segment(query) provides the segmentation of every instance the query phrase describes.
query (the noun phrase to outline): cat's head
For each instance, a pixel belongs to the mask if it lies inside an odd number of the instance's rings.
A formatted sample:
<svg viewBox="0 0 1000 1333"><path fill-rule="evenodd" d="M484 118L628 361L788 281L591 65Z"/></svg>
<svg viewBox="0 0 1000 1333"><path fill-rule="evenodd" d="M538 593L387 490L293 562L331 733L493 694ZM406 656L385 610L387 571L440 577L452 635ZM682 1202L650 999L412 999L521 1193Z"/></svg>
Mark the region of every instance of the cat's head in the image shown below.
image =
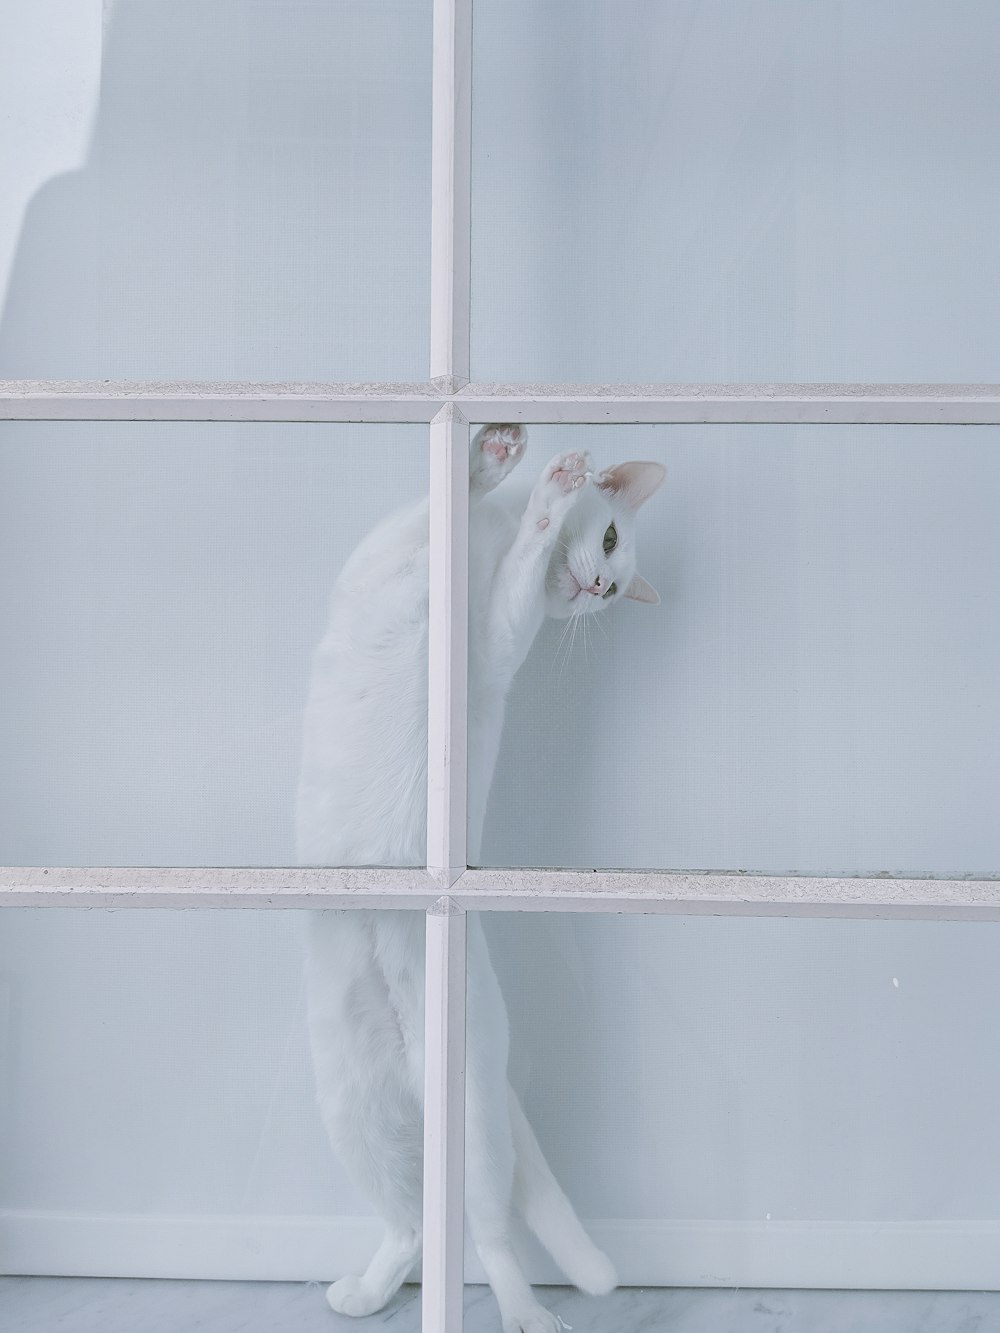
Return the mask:
<svg viewBox="0 0 1000 1333"><path fill-rule="evenodd" d="M549 563L546 580L546 613L559 620L600 611L624 598L642 602L659 603L658 593L636 571L636 525L638 508L661 486L666 470L659 462L629 461L606 469L584 488L562 526L559 543Z"/></svg>

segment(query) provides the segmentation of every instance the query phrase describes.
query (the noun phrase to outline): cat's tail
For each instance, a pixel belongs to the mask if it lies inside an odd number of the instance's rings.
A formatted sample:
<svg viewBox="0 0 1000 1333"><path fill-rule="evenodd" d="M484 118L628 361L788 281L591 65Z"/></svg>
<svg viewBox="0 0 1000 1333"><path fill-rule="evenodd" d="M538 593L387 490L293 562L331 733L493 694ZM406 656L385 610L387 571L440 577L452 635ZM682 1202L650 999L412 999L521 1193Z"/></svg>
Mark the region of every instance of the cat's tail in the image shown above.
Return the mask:
<svg viewBox="0 0 1000 1333"><path fill-rule="evenodd" d="M597 1247L586 1233L570 1202L555 1179L513 1089L507 1088L515 1156L513 1202L531 1229L549 1252L559 1267L578 1288L591 1295L606 1294L617 1285L617 1274L609 1258Z"/></svg>

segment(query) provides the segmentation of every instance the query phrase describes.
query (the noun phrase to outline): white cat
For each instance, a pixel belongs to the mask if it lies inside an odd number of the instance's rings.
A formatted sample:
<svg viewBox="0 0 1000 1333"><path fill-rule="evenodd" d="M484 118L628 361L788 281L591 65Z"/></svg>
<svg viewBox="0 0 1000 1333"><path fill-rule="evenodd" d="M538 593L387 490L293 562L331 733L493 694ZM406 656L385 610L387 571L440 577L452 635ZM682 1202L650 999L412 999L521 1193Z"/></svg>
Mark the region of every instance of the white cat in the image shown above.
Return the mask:
<svg viewBox="0 0 1000 1333"><path fill-rule="evenodd" d="M303 762L297 814L298 860L311 865L422 865L425 859L428 590L428 504L425 500L384 520L352 553L336 581L328 630L316 653L305 719ZM342 1277L327 1290L328 1303L338 1312L363 1316L382 1308L409 1274L421 1249L424 915L420 912L354 910L311 913L307 966L309 1027L321 1112L336 1152L386 1222L385 1237L363 1276ZM469 847L475 863L502 729L506 695L546 614L560 618L596 613L623 598L656 603L658 594L635 572L635 511L661 484L665 470L655 462L623 462L594 479L586 453L560 453L546 466L520 513L493 490L525 454L526 430L497 424L479 431L472 443L470 479ZM558 1333L560 1325L535 1299L510 1243L512 1213L520 1213L573 1284L590 1293L608 1292L617 1282L611 1262L590 1240L548 1167L507 1077L508 1023L478 914L470 913L468 925L467 1215L473 1241L497 1299L505 1333Z"/></svg>

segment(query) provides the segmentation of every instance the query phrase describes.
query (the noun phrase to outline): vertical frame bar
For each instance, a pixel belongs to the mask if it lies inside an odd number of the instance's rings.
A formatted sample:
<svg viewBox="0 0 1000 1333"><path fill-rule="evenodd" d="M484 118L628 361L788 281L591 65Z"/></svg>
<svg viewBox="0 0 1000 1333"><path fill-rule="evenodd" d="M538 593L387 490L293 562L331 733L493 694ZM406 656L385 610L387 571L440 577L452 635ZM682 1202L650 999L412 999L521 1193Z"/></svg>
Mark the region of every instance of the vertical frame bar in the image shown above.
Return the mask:
<svg viewBox="0 0 1000 1333"><path fill-rule="evenodd" d="M427 870L445 890L466 870L469 424L455 406L447 403L430 424L428 801ZM462 1333L463 1306L466 924L464 911L450 899L442 898L426 917L425 1036L423 1333ZM443 394L454 394L470 381L472 0L433 0L430 379Z"/></svg>
<svg viewBox="0 0 1000 1333"><path fill-rule="evenodd" d="M444 896L426 914L424 1162L423 1207L422 1333L461 1333L463 1321L464 1269L465 1078L466 1038L466 915L462 906Z"/></svg>
<svg viewBox="0 0 1000 1333"><path fill-rule="evenodd" d="M430 426L428 733L427 869L446 890L466 872L469 425L454 404L446 404ZM461 1333L463 1316L464 1256L464 1151L466 956L465 910L445 896L427 913L425 968L424 1239L422 1314L424 1333Z"/></svg>
<svg viewBox="0 0 1000 1333"><path fill-rule="evenodd" d="M444 393L454 393L470 381L471 188L471 110L472 0L434 0L433 21L431 272L431 331L430 376Z"/></svg>
<svg viewBox="0 0 1000 1333"><path fill-rule="evenodd" d="M454 404L446 404L430 426L429 574L430 578L428 669L429 677L427 870L446 891L466 870L468 597L468 502L470 433L468 423Z"/></svg>

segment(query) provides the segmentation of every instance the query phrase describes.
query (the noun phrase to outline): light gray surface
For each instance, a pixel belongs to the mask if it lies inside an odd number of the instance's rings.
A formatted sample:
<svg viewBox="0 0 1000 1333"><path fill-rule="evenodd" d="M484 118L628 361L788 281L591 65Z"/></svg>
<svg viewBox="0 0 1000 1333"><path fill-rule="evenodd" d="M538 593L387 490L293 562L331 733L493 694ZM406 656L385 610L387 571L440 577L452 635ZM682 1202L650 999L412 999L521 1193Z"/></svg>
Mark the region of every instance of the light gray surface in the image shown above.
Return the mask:
<svg viewBox="0 0 1000 1333"><path fill-rule="evenodd" d="M318 1284L198 1282L0 1277L0 1303L6 1328L22 1333L191 1333L356 1333L388 1327L392 1333L419 1333L419 1288L408 1285L384 1312L361 1321L330 1312ZM622 1289L604 1298L592 1299L566 1288L545 1288L538 1293L575 1333L744 1333L917 1333L992 1333L1000 1328L1000 1293L868 1292L696 1289ZM484 1287L466 1287L465 1333L499 1333L500 1324L492 1294Z"/></svg>

